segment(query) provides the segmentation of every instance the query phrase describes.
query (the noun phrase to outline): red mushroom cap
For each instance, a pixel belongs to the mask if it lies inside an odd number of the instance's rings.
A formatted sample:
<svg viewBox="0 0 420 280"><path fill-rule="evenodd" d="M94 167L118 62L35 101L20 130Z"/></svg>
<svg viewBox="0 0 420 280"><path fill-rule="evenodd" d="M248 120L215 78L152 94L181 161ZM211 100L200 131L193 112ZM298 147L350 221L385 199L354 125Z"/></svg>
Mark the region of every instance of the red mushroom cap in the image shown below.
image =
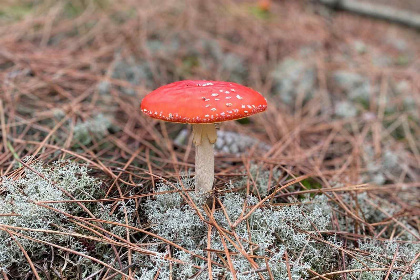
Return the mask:
<svg viewBox="0 0 420 280"><path fill-rule="evenodd" d="M184 80L165 85L151 92L142 100L141 109L143 112L151 117L167 121L185 123L212 123L243 118L266 110L267 106L267 102L261 94L250 88L231 82L196 80Z"/></svg>

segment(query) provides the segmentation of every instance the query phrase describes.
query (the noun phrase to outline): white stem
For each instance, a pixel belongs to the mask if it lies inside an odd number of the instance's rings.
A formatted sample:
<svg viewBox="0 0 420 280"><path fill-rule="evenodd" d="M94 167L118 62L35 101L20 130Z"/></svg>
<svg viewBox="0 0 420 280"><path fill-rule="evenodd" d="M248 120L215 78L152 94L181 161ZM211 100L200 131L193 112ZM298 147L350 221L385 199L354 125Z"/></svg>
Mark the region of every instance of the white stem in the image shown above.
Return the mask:
<svg viewBox="0 0 420 280"><path fill-rule="evenodd" d="M193 141L196 146L195 165L195 177L196 193L207 193L211 191L213 186L214 178L214 150L213 145L217 138L216 129L214 124L193 124Z"/></svg>

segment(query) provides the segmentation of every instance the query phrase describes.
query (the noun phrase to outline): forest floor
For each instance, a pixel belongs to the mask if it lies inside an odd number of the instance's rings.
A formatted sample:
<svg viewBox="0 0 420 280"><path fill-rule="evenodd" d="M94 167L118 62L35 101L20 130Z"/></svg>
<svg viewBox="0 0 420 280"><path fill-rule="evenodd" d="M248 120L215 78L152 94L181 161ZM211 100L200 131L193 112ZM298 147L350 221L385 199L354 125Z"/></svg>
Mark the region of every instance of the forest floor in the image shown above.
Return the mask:
<svg viewBox="0 0 420 280"><path fill-rule="evenodd" d="M50 1L4 0L0 11L0 279L420 279L420 37L418 31L396 24L332 10L310 1L273 1L267 11L256 1L161 0L157 6L154 0L91 1L75 0ZM183 79L227 80L248 86L262 93L268 102L267 111L245 119L220 124L216 146L215 190L206 201L194 194L194 147L188 136L190 129L186 124L170 124L151 119L139 111L140 102L147 93L164 84Z"/></svg>

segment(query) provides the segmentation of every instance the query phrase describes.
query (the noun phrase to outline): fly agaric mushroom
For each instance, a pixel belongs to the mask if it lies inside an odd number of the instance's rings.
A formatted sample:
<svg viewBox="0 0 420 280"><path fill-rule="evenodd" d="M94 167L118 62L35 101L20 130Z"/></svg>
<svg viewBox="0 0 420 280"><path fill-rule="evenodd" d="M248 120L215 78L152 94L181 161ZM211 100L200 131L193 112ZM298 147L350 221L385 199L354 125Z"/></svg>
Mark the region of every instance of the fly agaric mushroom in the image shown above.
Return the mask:
<svg viewBox="0 0 420 280"><path fill-rule="evenodd" d="M193 128L193 141L196 147L195 166L195 184L197 193L206 193L211 191L214 179L214 155L213 144L217 141L217 136L215 124L224 121L240 119L266 110L267 103L264 97L256 91L247 87L235 83L219 81L189 80L184 80L162 86L148 94L141 102L141 108L142 112L153 118L171 122L188 123L192 124Z"/></svg>

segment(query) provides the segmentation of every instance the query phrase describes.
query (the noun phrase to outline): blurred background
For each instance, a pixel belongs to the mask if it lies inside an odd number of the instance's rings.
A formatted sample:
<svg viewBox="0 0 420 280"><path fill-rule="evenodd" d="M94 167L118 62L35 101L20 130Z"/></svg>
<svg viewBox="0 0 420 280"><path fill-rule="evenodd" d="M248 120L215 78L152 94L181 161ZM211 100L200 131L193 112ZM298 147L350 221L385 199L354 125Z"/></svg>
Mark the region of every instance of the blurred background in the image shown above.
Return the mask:
<svg viewBox="0 0 420 280"><path fill-rule="evenodd" d="M419 21L420 5L416 0L338 1L297 1L277 0L231 1L227 0L205 1L196 0L124 1L97 0L51 1L3 0L0 9L0 57L2 136L3 165L15 155L27 155L40 148L27 146L22 140L40 142L47 135L46 143L69 149L92 145L101 146L106 137L119 136L133 150L143 141L156 141L162 137L160 128L152 129L157 123L144 129L151 121L140 114L138 108L143 96L159 86L182 79L228 80L259 90L269 101L268 113L223 126L222 130L248 134L266 146L267 156L282 155L300 165L310 158L321 164L326 160L335 168L347 163L356 168L352 182L372 181L377 183L410 181L418 179L419 153ZM243 137L241 147L229 147L233 133L226 140L220 139L217 146L221 151L237 153L254 141ZM181 125L169 125L169 136L180 145L186 144L186 132L180 134ZM393 166L392 171L382 167L387 164ZM342 157L351 153L353 158Z"/></svg>

